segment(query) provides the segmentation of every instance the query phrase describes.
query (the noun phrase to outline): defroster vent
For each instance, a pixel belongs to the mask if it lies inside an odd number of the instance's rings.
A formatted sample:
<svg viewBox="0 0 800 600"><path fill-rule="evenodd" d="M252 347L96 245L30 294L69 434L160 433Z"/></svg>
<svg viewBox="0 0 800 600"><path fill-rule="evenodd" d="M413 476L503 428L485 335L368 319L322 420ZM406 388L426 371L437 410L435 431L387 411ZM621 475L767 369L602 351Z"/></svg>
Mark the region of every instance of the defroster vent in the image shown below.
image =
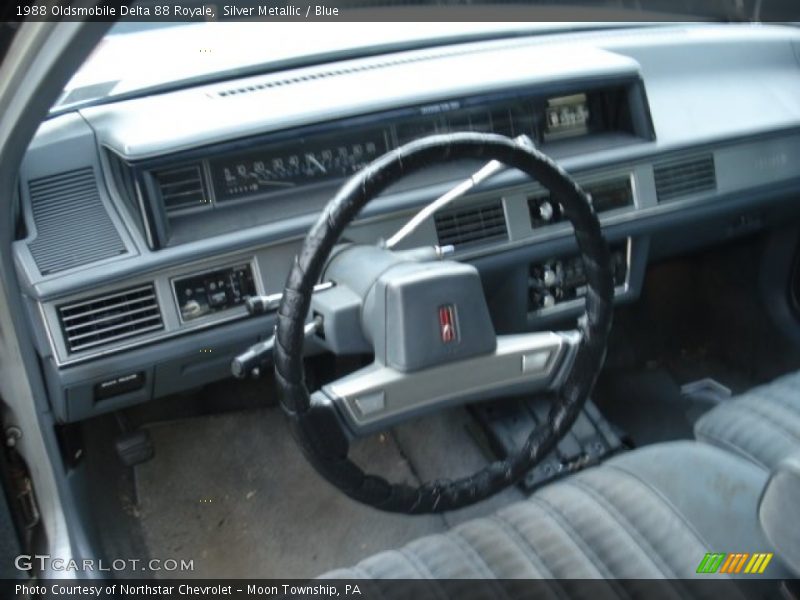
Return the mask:
<svg viewBox="0 0 800 600"><path fill-rule="evenodd" d="M505 216L501 199L480 204L442 212L435 215L435 224L440 246L452 245L459 249L465 246L499 240L506 240L508 236Z"/></svg>
<svg viewBox="0 0 800 600"><path fill-rule="evenodd" d="M58 314L67 348L72 353L93 349L98 347L162 329L163 323L153 284L147 284L76 302L58 306Z"/></svg>
<svg viewBox="0 0 800 600"><path fill-rule="evenodd" d="M41 274L47 275L125 253L126 249L99 195L96 179L93 168L84 168L30 181L29 188L32 212L36 230L36 237L28 245L32 256Z"/></svg>
<svg viewBox="0 0 800 600"><path fill-rule="evenodd" d="M714 158L712 153L699 155L683 156L657 163L654 167L654 172L657 200L663 202L702 192L716 190L716 176Z"/></svg>

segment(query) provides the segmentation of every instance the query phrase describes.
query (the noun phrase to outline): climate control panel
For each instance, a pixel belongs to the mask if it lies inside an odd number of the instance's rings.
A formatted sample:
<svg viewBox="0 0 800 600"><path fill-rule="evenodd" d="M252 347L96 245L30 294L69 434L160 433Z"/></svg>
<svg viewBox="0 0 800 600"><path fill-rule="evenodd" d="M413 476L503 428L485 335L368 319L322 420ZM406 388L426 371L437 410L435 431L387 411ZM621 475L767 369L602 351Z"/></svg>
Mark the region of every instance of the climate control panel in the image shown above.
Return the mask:
<svg viewBox="0 0 800 600"><path fill-rule="evenodd" d="M586 280L583 263L580 256L549 259L541 262L532 263L529 268L528 299L528 312L541 312L567 302L578 300L586 294ZM615 287L618 289L626 284L629 270L629 242L611 245L611 256Z"/></svg>
<svg viewBox="0 0 800 600"><path fill-rule="evenodd" d="M250 262L229 267L211 270L188 277L175 279L173 283L173 289L178 306L181 320L186 322L234 308L244 304L245 300L257 293L252 267Z"/></svg>

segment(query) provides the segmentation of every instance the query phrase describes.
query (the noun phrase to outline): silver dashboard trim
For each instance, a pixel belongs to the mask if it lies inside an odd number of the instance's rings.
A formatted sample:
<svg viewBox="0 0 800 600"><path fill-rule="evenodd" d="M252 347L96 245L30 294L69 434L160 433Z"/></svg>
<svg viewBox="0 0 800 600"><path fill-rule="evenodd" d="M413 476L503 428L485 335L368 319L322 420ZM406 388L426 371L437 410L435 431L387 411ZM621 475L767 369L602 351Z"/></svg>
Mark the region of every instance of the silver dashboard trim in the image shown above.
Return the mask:
<svg viewBox="0 0 800 600"><path fill-rule="evenodd" d="M557 388L568 369L582 335L576 331L564 332L543 332L497 336L497 347L494 352L409 373L401 372L377 362L324 386L321 391L338 406L352 432L357 436L368 434L401 421L440 407L466 401L473 401L498 392Z"/></svg>

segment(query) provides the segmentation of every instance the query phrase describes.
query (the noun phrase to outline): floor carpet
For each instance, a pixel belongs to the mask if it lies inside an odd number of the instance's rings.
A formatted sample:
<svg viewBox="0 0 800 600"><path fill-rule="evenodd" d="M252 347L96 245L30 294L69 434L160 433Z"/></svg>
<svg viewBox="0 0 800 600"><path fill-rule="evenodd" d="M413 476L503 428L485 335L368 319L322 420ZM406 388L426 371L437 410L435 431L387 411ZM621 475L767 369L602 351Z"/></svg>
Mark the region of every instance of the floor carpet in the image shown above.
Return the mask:
<svg viewBox="0 0 800 600"><path fill-rule="evenodd" d="M194 559L194 571L181 574L187 577L300 578L317 576L333 568L347 566L380 550L396 547L418 537L446 529L442 516L401 516L386 513L357 504L319 477L306 462L290 435L279 409L260 409L149 425L155 448L155 458L136 468L140 518L147 546L153 557ZM356 462L394 481L417 482L414 473L392 436L383 435L360 442L351 453Z"/></svg>

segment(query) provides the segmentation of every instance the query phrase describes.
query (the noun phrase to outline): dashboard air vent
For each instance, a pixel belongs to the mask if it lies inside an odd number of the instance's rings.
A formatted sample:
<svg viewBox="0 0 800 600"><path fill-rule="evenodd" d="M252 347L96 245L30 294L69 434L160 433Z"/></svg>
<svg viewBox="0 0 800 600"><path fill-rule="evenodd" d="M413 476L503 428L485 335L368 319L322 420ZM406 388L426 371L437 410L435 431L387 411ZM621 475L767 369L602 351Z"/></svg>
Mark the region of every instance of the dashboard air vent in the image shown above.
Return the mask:
<svg viewBox="0 0 800 600"><path fill-rule="evenodd" d="M200 163L159 171L155 173L165 210L169 213L182 209L205 205L209 203L201 164Z"/></svg>
<svg viewBox="0 0 800 600"><path fill-rule="evenodd" d="M36 229L36 237L28 245L32 256L41 274L47 275L125 253L126 249L100 197L94 170L88 167L30 181L28 186L32 213Z"/></svg>
<svg viewBox="0 0 800 600"><path fill-rule="evenodd" d="M654 167L654 174L657 198L659 202L663 202L697 193L716 189L716 176L714 158L712 153L700 155L684 156L657 163Z"/></svg>
<svg viewBox="0 0 800 600"><path fill-rule="evenodd" d="M87 350L164 328L153 284L148 284L68 304L58 306L58 313L67 349L72 353Z"/></svg>
<svg viewBox="0 0 800 600"><path fill-rule="evenodd" d="M435 224L440 245L452 245L458 248L468 245L503 239L507 239L507 227L502 203L499 199L485 203L443 212L435 215Z"/></svg>

